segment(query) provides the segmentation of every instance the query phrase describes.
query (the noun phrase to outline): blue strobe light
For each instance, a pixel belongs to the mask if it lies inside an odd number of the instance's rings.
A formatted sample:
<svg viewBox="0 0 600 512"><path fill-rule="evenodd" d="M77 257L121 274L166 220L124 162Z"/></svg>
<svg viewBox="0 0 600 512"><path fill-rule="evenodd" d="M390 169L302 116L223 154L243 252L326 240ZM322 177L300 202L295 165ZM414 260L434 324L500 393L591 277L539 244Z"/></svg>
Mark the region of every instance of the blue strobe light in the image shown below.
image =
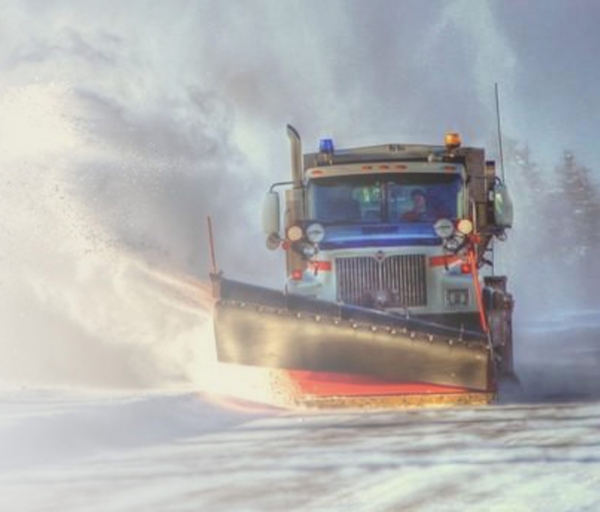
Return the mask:
<svg viewBox="0 0 600 512"><path fill-rule="evenodd" d="M334 147L333 140L329 138L325 138L320 140L320 152L330 154L334 152Z"/></svg>

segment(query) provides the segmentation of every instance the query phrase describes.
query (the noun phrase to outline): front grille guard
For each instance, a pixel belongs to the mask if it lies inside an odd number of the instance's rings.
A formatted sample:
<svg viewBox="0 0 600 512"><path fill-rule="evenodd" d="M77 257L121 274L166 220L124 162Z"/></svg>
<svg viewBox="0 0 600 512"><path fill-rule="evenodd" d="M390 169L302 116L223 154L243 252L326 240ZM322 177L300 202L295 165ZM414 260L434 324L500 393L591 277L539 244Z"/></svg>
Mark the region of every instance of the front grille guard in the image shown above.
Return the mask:
<svg viewBox="0 0 600 512"><path fill-rule="evenodd" d="M351 257L339 257L335 259L335 267L337 286L337 300L342 303L370 307L375 307L379 306L405 308L427 306L427 288L426 255L395 255L383 258L375 256Z"/></svg>

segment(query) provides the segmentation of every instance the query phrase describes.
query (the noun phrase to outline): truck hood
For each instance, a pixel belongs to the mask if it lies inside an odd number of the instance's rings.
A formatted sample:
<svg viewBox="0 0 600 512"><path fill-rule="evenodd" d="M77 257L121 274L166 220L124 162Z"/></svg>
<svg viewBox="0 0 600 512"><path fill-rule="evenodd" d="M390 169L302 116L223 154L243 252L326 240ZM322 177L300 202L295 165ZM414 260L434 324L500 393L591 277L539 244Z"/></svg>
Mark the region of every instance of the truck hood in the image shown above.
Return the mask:
<svg viewBox="0 0 600 512"><path fill-rule="evenodd" d="M442 240L436 235L432 225L428 223L405 223L407 224L329 225L325 227L326 234L319 246L322 250L330 250L352 248L375 247L408 246L434 246L442 244Z"/></svg>

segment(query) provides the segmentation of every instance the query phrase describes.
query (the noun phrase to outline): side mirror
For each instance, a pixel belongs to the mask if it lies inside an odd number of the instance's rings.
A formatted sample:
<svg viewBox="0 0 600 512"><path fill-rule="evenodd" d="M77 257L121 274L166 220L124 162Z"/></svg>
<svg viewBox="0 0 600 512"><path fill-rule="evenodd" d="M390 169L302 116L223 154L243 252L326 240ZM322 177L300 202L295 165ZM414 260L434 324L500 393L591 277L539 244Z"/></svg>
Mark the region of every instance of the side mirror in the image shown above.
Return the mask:
<svg viewBox="0 0 600 512"><path fill-rule="evenodd" d="M269 191L266 195L263 203L262 218L262 224L263 232L268 236L275 234L279 237L280 227L280 213L279 194L274 191Z"/></svg>
<svg viewBox="0 0 600 512"><path fill-rule="evenodd" d="M497 182L494 187L493 192L493 200L494 222L497 227L504 228L508 228L512 227L513 221L513 205L507 187L501 182Z"/></svg>

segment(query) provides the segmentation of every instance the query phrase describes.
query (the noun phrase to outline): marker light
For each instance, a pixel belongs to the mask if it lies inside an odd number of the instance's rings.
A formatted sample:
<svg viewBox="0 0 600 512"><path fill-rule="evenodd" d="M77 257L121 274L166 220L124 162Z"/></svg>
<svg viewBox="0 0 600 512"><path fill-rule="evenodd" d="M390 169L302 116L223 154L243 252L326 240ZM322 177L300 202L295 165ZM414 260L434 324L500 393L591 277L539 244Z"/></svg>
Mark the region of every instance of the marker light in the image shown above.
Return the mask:
<svg viewBox="0 0 600 512"><path fill-rule="evenodd" d="M473 223L468 219L462 219L458 221L457 226L457 230L464 235L469 235L473 230Z"/></svg>
<svg viewBox="0 0 600 512"><path fill-rule="evenodd" d="M307 227L306 231L306 235L309 241L313 243L320 243L324 239L325 235L325 229L322 224L318 223L312 223Z"/></svg>
<svg viewBox="0 0 600 512"><path fill-rule="evenodd" d="M447 149L455 149L461 146L462 141L461 138L460 134L455 132L449 132L445 134L444 139L444 143Z"/></svg>
<svg viewBox="0 0 600 512"><path fill-rule="evenodd" d="M334 147L333 140L328 138L324 139L321 139L319 148L321 153L325 153L330 154L334 152Z"/></svg>
<svg viewBox="0 0 600 512"><path fill-rule="evenodd" d="M287 230L287 237L289 241L295 242L303 238L303 231L301 227L296 225L291 225Z"/></svg>

